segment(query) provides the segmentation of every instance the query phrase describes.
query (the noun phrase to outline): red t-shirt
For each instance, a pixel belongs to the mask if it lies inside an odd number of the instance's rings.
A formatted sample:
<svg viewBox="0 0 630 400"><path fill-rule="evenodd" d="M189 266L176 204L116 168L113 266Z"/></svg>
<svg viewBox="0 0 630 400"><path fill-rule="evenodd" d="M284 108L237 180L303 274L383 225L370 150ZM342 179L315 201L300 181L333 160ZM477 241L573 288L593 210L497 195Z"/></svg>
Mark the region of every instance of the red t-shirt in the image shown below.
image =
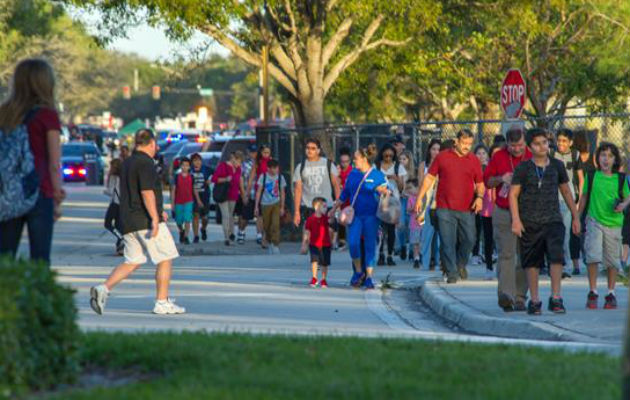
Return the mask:
<svg viewBox="0 0 630 400"><path fill-rule="evenodd" d="M230 164L226 162L221 162L217 167L211 181L216 184L219 178L225 178L229 176L232 176L229 187L227 201L237 201L239 197L240 191L241 167L235 168Z"/></svg>
<svg viewBox="0 0 630 400"><path fill-rule="evenodd" d="M181 173L177 175L176 187L175 192L175 204L184 204L188 203L193 202L193 179L190 173L185 176L184 177Z"/></svg>
<svg viewBox="0 0 630 400"><path fill-rule="evenodd" d="M513 173L515 168L522 162L531 159L532 155L531 151L527 148L522 156L517 158L512 156L507 149L503 148L495 153L492 157L484 172L484 180L487 186L490 178L497 176L501 176L507 173ZM496 187L496 205L503 209L509 209L509 197L505 195L505 192L502 192L503 184L503 183Z"/></svg>
<svg viewBox="0 0 630 400"><path fill-rule="evenodd" d="M311 215L307 220L304 228L310 232L310 245L319 248L326 247L330 247L331 243L329 229L328 217L325 215L318 217L315 215Z"/></svg>
<svg viewBox="0 0 630 400"><path fill-rule="evenodd" d="M46 108L40 108L30 120L27 124L30 145L34 158L34 164L40 180L40 191L44 197L53 198L53 190L52 181L49 170L49 155L47 143L47 132L53 130L61 131L61 126L58 114L54 109Z"/></svg>
<svg viewBox="0 0 630 400"><path fill-rule="evenodd" d="M340 189L343 190L347 178L350 173L353 169L352 165L349 165L345 170L341 168L339 168ZM350 200L346 200L342 206L342 209L350 205Z"/></svg>
<svg viewBox="0 0 630 400"><path fill-rule="evenodd" d="M474 154L469 153L465 156L459 156L453 149L449 149L438 154L428 170L428 174L438 177L439 181L437 191L437 208L464 212L470 211L475 195L475 184L483 182L483 176L480 162Z"/></svg>

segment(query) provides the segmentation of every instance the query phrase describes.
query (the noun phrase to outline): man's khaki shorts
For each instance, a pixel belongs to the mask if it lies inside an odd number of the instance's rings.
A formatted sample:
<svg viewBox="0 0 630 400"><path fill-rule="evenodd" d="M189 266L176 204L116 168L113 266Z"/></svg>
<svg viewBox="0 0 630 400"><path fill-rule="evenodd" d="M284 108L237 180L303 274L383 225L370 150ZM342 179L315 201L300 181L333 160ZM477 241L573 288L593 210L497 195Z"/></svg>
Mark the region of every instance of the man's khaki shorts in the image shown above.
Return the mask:
<svg viewBox="0 0 630 400"><path fill-rule="evenodd" d="M151 238L151 230L142 230L123 235L124 245L124 255L126 263L135 265L147 263L147 253L150 258L152 263L156 265L164 261L171 260L177 258L179 254L172 236L166 224L167 223L160 223L157 237Z"/></svg>

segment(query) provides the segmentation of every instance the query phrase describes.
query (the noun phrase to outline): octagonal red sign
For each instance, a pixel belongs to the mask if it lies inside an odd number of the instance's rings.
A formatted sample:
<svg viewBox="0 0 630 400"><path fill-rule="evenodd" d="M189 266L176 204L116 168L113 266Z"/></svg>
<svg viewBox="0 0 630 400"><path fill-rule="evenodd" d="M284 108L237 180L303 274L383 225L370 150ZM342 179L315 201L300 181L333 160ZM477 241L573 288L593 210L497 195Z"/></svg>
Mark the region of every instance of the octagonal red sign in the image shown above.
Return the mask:
<svg viewBox="0 0 630 400"><path fill-rule="evenodd" d="M510 69L507 73L502 83L500 93L500 103L507 119L512 119L519 118L524 108L526 101L526 83L519 69Z"/></svg>

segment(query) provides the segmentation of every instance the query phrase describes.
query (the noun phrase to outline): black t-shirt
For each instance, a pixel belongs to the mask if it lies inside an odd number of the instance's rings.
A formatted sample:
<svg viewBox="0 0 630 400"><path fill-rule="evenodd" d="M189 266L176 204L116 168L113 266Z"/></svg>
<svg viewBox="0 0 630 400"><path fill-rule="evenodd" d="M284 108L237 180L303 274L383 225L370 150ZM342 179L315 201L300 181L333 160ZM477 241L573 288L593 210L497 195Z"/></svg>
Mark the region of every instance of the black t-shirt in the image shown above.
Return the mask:
<svg viewBox="0 0 630 400"><path fill-rule="evenodd" d="M123 227L123 234L144 230L151 229L151 219L149 214L143 203L141 192L145 190L153 190L155 195L157 212L162 223L163 202L162 187L154 160L145 153L138 151L134 151L130 157L124 162L121 175L120 194L120 215Z"/></svg>
<svg viewBox="0 0 630 400"><path fill-rule="evenodd" d="M560 212L558 195L559 185L569 182L569 178L563 162L559 160L550 158L548 166L544 168L537 167L532 159L521 163L515 169L512 181L512 185L521 185L521 192L519 198L519 212L521 220L525 226L539 224L545 224L553 222L562 222L562 217Z"/></svg>

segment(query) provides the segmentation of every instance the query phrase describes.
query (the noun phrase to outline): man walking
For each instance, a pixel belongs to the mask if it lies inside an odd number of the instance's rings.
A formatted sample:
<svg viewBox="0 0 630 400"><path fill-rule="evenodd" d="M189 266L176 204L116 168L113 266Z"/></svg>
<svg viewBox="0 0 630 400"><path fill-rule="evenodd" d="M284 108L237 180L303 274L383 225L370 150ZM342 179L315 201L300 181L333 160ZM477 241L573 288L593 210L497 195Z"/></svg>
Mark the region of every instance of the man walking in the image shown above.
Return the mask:
<svg viewBox="0 0 630 400"><path fill-rule="evenodd" d="M313 200L318 197L326 198L326 203L328 208L332 207L333 201L338 198L340 194L340 190L338 178L338 170L332 161L321 156L321 146L319 140L314 138L308 138L305 144L306 158L302 163L298 164L294 172L293 178L294 188L294 222L295 226L300 226L303 217L304 221L315 212L312 206Z"/></svg>
<svg viewBox="0 0 630 400"><path fill-rule="evenodd" d="M168 292L171 276L172 260L179 256L173 239L166 224L168 217L163 209L162 186L153 159L157 150L157 144L153 132L148 129L140 129L135 136L135 149L130 157L124 162L121 176L120 213L123 224L124 255L125 261L114 270L103 284L90 288L90 304L95 313L102 314L110 291L119 283L125 279L141 265L147 262L147 254L156 266L156 288L157 294L153 314L178 314L186 312L184 308L176 305L168 296Z"/></svg>
<svg viewBox="0 0 630 400"><path fill-rule="evenodd" d="M524 269L520 265L520 259L517 254L517 236L512 233L512 222L509 207L509 192L514 170L521 162L531 159L532 155L525 142L524 132L520 129L513 129L506 132L507 146L496 152L490 161L484 173L484 181L489 189L496 189L496 204L492 216L492 222L495 241L499 255L498 266L498 305L505 311L526 311L526 299L528 287Z"/></svg>
<svg viewBox="0 0 630 400"><path fill-rule="evenodd" d="M458 133L454 148L441 152L432 163L425 178L416 203L416 212L420 219L424 218L426 204L423 204L425 196L438 177L439 179L437 193L437 218L440 238L442 245L443 261L447 275L447 283L456 283L458 278L467 279L466 265L474 245L476 234L475 218L474 214L480 212L482 208L482 201L485 190L481 165L477 157L470 152L474 141L474 136L471 131L464 129Z"/></svg>

